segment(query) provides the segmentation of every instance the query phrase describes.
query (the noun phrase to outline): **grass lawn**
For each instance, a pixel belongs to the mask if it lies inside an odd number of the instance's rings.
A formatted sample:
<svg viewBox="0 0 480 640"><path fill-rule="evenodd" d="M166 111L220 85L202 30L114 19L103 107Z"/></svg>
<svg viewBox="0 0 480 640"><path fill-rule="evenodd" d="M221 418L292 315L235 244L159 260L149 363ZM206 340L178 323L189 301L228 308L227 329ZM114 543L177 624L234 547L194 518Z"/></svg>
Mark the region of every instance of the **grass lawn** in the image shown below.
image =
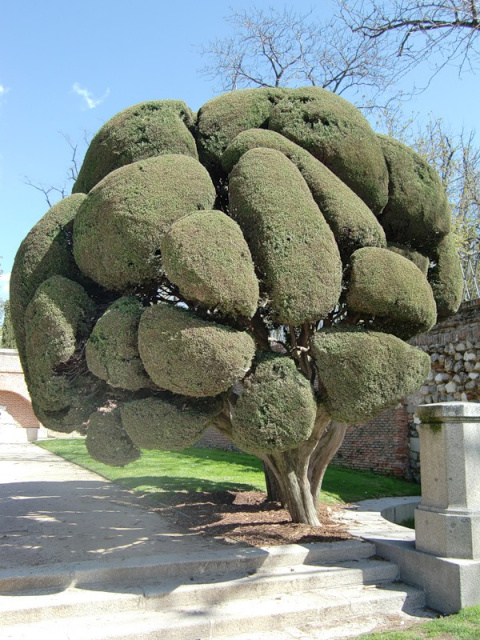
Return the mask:
<svg viewBox="0 0 480 640"><path fill-rule="evenodd" d="M424 640L428 639L433 640L474 640L480 638L480 606L465 608L457 614L431 621L420 625L416 625L404 631L395 631L376 633L359 636L359 640Z"/></svg>
<svg viewBox="0 0 480 640"><path fill-rule="evenodd" d="M252 455L215 449L191 448L179 452L161 451L143 451L140 459L123 467L112 467L93 460L89 455L82 439L59 439L37 442L36 444L62 457L120 484L125 488L144 493L172 492L186 490L192 491L253 490L265 491L265 485L262 462ZM322 499L327 502L347 503L365 499L393 496L419 495L420 486L396 478L330 467L327 471L323 485Z"/></svg>

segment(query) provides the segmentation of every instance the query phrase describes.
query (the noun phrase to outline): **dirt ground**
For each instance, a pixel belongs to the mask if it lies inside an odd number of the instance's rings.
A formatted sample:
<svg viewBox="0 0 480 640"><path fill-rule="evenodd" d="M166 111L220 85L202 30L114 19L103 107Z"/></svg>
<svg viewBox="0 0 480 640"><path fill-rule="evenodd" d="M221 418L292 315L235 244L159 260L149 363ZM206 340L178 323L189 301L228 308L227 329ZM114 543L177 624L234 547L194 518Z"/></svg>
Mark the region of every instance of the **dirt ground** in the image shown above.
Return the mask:
<svg viewBox="0 0 480 640"><path fill-rule="evenodd" d="M213 493L201 492L184 492L158 497L162 502L149 507L175 524L176 529L182 532L215 538L226 543L241 543L258 547L265 546L313 542L328 542L344 540L352 537L343 525L335 519L335 514L341 510L339 506L321 504L319 510L320 527L292 523L288 512L278 503L266 501L266 493L253 491L249 492L222 491Z"/></svg>

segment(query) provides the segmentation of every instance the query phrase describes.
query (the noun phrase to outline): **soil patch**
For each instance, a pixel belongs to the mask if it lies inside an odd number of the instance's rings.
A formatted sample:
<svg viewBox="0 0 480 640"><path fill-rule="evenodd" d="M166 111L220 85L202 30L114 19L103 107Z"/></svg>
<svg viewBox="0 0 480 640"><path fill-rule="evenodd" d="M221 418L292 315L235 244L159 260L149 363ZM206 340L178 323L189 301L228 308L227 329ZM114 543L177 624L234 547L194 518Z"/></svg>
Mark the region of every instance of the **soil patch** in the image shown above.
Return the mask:
<svg viewBox="0 0 480 640"><path fill-rule="evenodd" d="M341 511L341 506L321 504L319 510L320 527L292 523L289 514L279 503L266 501L266 493L257 491L241 492L224 491L220 492L180 492L157 495L158 502L150 504L150 508L165 518L169 519L179 532L212 537L229 544L234 543L246 544L257 547L312 542L333 542L352 538L344 524L334 517Z"/></svg>

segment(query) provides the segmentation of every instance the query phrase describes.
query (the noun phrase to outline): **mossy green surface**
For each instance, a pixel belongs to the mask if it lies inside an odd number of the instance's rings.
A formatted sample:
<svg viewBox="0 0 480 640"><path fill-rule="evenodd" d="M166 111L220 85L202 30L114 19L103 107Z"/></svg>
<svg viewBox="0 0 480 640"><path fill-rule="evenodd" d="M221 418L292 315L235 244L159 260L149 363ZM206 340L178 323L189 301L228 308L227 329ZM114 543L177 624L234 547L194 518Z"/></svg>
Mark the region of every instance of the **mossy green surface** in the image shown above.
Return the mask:
<svg viewBox="0 0 480 640"><path fill-rule="evenodd" d="M70 380L67 397L69 404L64 409L56 411L50 411L43 408L42 396L40 395L37 402L35 391L42 393L40 389L35 389L31 393L32 407L36 416L44 427L52 430L64 433L71 433L75 431L86 433L86 428L90 415L105 404L105 385L89 373L83 373Z"/></svg>
<svg viewBox="0 0 480 640"><path fill-rule="evenodd" d="M282 97L287 89L257 88L230 92L216 97L204 104L198 112L196 137L201 161L211 171L215 174L221 171L221 157L229 143L242 131L253 128L267 127L272 105Z"/></svg>
<svg viewBox="0 0 480 640"><path fill-rule="evenodd" d="M75 389L68 375L63 375L58 371L59 367L66 367L76 354L77 347L89 334L93 321L95 310L93 303L80 285L61 276L53 276L40 285L25 312L26 346L26 356L28 364L27 381L30 393L39 407L51 412L63 410L70 406Z"/></svg>
<svg viewBox="0 0 480 640"><path fill-rule="evenodd" d="M311 192L313 197L333 232L343 260L347 261L352 252L364 246L386 246L385 232L373 213L359 197L327 167L304 149L275 131L260 129L252 129L241 133L230 143L222 157L222 164L226 171L230 172L244 154L251 148L269 148L279 150L294 163L301 173Z"/></svg>
<svg viewBox="0 0 480 640"><path fill-rule="evenodd" d="M333 419L345 423L363 422L380 413L420 387L427 377L430 370L430 358L427 354L411 346L392 335L370 331L352 330L329 330L315 334L312 343L312 352L320 381L326 392L326 407Z"/></svg>
<svg viewBox="0 0 480 640"><path fill-rule="evenodd" d="M162 240L161 246L163 267L167 276L179 289L183 297L188 300L201 302L210 308L217 308L224 314L251 318L256 312L259 293L259 286L249 248L237 223L220 211L203 211L190 214L175 222Z"/></svg>
<svg viewBox="0 0 480 640"><path fill-rule="evenodd" d="M399 243L430 255L435 247L450 230L450 210L444 189L437 173L423 158L409 147L390 137L379 135L378 137L384 153L389 172L389 199L381 219L387 238L390 242Z"/></svg>
<svg viewBox="0 0 480 640"><path fill-rule="evenodd" d="M24 319L25 309L33 297L39 285L53 275L61 275L76 280L79 276L79 271L72 254L71 242L73 222L80 206L85 199L85 195L77 194L64 199L52 207L31 230L22 242L17 252L12 270L10 282L11 317L17 346L24 371L28 368L25 356L25 336Z"/></svg>
<svg viewBox="0 0 480 640"><path fill-rule="evenodd" d="M427 276L430 264L430 259L426 256L414 250L404 246L394 243L389 243L387 247L389 250L402 256L408 259L414 263L420 270L425 276Z"/></svg>
<svg viewBox="0 0 480 640"><path fill-rule="evenodd" d="M246 380L245 387L236 404L232 418L233 441L242 449L253 452L270 453L276 451L284 451L297 446L311 435L316 417L317 405L310 383L297 369L293 360L286 356L269 354L263 357L252 376Z"/></svg>
<svg viewBox="0 0 480 640"><path fill-rule="evenodd" d="M436 301L439 319L444 319L457 312L462 301L463 287L463 277L461 265L453 234L448 234L438 245L433 256L433 265L429 272L428 276L433 292Z"/></svg>
<svg viewBox="0 0 480 640"><path fill-rule="evenodd" d="M125 431L122 424L119 409L111 411L97 411L90 416L85 443L90 456L96 460L110 466L123 466L139 458L141 454L140 450L135 446Z"/></svg>
<svg viewBox="0 0 480 640"><path fill-rule="evenodd" d="M432 290L425 276L414 263L402 256L386 249L368 247L360 249L352 255L350 275L346 300L348 311L373 316L373 327L386 331L404 339L429 330L436 323L436 306Z"/></svg>
<svg viewBox="0 0 480 640"><path fill-rule="evenodd" d="M376 215L380 214L387 203L388 195L388 172L380 145L371 127L359 110L339 96L319 87L306 87L290 90L272 109L267 127L278 132L304 148L323 163L358 195Z"/></svg>
<svg viewBox="0 0 480 640"><path fill-rule="evenodd" d="M127 402L122 406L121 413L122 423L127 433L136 446L146 449L181 450L195 443L212 420L222 409L222 400L218 398L192 399L171 394L161 396L156 396Z"/></svg>
<svg viewBox="0 0 480 640"><path fill-rule="evenodd" d="M208 173L198 161L185 155L162 155L157 157L139 161L116 170L104 178L87 196L76 217L74 227L74 256L81 270L99 284L108 289L129 293L137 287L150 284L158 279L161 272L160 241L173 222L192 210L211 209L215 199L215 191Z"/></svg>
<svg viewBox="0 0 480 640"><path fill-rule="evenodd" d="M198 159L195 140L191 132L194 121L193 113L182 100L157 100L138 104L121 111L103 125L90 143L73 189L73 193L87 193L110 172L125 165L140 160L164 154L183 154Z"/></svg>
<svg viewBox="0 0 480 640"><path fill-rule="evenodd" d="M145 371L138 350L138 326L143 310L141 303L132 296L120 298L107 309L97 322L87 342L85 351L87 366L92 373L99 378L106 381L111 387L118 387L133 391L154 386Z"/></svg>
<svg viewBox="0 0 480 640"><path fill-rule="evenodd" d="M139 352L146 370L152 380L161 388L183 395L196 397L215 396L229 389L236 380L243 379L251 364L255 351L254 341L247 332L237 331L232 328L203 320L188 311L161 303L145 310L140 320L139 331Z"/></svg>
<svg viewBox="0 0 480 640"><path fill-rule="evenodd" d="M15 337L12 324L11 318L10 305L10 301L6 300L4 304L3 311L4 315L3 324L1 332L1 338L0 342L1 348L8 349L16 349Z"/></svg>
<svg viewBox="0 0 480 640"><path fill-rule="evenodd" d="M337 305L341 288L342 266L338 249L332 232L314 201L306 183L293 163L280 152L274 149L254 148L245 153L235 167L230 176L229 194L231 214L241 227L250 249L276 318L279 323L297 325L323 318Z"/></svg>

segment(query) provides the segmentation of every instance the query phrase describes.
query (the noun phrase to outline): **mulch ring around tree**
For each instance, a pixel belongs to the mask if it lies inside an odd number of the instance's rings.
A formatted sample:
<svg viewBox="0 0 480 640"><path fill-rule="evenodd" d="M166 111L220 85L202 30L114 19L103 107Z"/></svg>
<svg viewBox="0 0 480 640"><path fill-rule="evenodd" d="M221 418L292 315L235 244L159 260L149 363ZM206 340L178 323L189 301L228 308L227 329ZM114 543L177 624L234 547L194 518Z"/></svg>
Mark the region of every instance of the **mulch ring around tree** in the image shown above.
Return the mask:
<svg viewBox="0 0 480 640"><path fill-rule="evenodd" d="M312 542L334 542L353 538L345 526L335 517L343 508L338 505L320 504L319 509L320 528L304 524L292 523L289 513L278 502L266 502L266 493L257 491L223 491L219 492L180 492L156 495L159 502L149 507L171 522L179 532L212 537L227 544L240 543L257 547Z"/></svg>

